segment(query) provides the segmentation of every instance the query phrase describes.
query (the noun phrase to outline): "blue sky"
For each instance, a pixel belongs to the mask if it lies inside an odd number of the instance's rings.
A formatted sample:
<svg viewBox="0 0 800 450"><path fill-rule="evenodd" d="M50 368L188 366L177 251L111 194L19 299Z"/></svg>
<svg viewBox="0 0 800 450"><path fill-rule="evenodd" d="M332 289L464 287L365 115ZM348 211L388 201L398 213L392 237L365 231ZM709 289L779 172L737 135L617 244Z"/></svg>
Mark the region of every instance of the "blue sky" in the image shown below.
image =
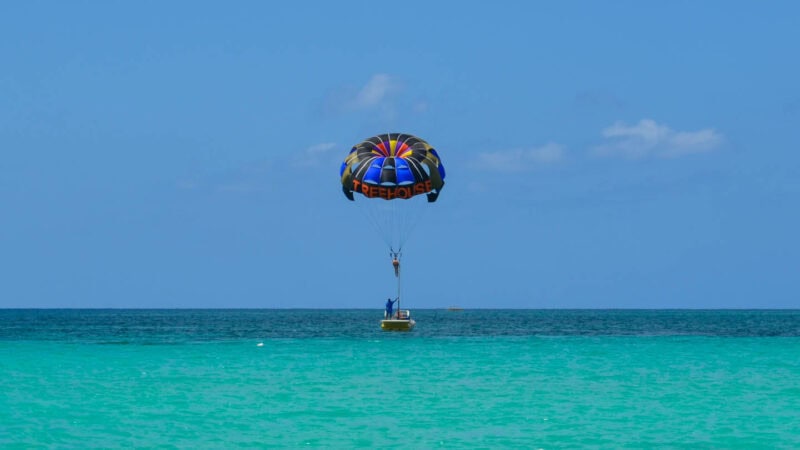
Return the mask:
<svg viewBox="0 0 800 450"><path fill-rule="evenodd" d="M352 146L368 136L391 131L418 134L437 148L447 169L447 184L438 202L429 210L404 248L404 307L429 308L458 305L468 308L693 308L800 307L800 138L800 6L795 2L463 2L338 2L3 2L0 13L0 307L380 307L394 291L394 279L384 243L339 189L338 166Z"/></svg>

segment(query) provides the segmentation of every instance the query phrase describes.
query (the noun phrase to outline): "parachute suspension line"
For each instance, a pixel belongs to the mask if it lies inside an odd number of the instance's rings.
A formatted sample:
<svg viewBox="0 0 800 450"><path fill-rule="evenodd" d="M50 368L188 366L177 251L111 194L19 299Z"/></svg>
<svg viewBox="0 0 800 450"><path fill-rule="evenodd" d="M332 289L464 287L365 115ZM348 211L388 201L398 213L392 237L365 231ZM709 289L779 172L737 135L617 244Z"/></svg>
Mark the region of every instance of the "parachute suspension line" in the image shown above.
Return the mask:
<svg viewBox="0 0 800 450"><path fill-rule="evenodd" d="M401 248L412 234L415 228L427 211L429 206L427 202L423 202L424 198L415 197L411 199L385 202L378 202L381 214L376 213L376 217L384 221L382 231L386 235L384 240L388 240L387 246Z"/></svg>
<svg viewBox="0 0 800 450"><path fill-rule="evenodd" d="M392 246L391 237L391 232L386 226L391 224L391 222L375 202L365 201L366 199L358 199L361 201L356 201L357 207L367 219L377 234L384 242L388 246Z"/></svg>
<svg viewBox="0 0 800 450"><path fill-rule="evenodd" d="M398 221L400 229L398 233L398 240L399 238L398 246L402 248L409 236L409 231L412 224L413 226L413 217L415 214L415 207L419 206L417 199L410 199L405 202L416 202L407 204L405 208Z"/></svg>
<svg viewBox="0 0 800 450"><path fill-rule="evenodd" d="M412 235L416 227L422 221L428 210L430 205L422 198L413 198L408 201L412 201L416 203L407 209L400 219L402 230L399 234L399 247L403 246L408 238Z"/></svg>
<svg viewBox="0 0 800 450"><path fill-rule="evenodd" d="M402 248L419 223L426 214L429 204L423 202L423 198L413 198L408 200L388 201L377 199L358 199L354 202L377 234L388 247Z"/></svg>
<svg viewBox="0 0 800 450"><path fill-rule="evenodd" d="M388 247L401 248L411 236L431 205L425 201L424 196L416 196L410 199L391 200L360 198L355 201L357 207L367 219L380 237Z"/></svg>
<svg viewBox="0 0 800 450"><path fill-rule="evenodd" d="M402 248L405 242L406 236L408 216L410 212L408 206L414 206L410 204L401 204L398 202L393 202L394 210L394 223L397 228L395 234L397 241L398 248ZM401 210L401 206L406 207ZM402 200L405 202L409 200Z"/></svg>

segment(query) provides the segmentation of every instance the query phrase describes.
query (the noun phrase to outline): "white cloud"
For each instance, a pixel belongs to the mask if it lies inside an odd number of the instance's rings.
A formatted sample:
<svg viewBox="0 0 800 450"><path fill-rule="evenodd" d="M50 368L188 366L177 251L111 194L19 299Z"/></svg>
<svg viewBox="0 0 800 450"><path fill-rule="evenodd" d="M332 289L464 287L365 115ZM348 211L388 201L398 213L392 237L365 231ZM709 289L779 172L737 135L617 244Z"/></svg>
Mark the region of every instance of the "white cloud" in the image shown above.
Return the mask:
<svg viewBox="0 0 800 450"><path fill-rule="evenodd" d="M372 118L377 118L383 120L392 120L396 118L400 111L412 111L418 114L424 113L427 107L421 100L412 97L397 95L405 91L405 87L399 78L383 73L378 73L373 75L363 84L359 86L344 86L334 90L327 95L322 106L323 113L335 116L357 113L368 114Z"/></svg>
<svg viewBox="0 0 800 450"><path fill-rule="evenodd" d="M357 93L351 103L352 108L358 110L369 109L377 106L386 99L387 96L400 87L391 76L384 74L374 74L368 81Z"/></svg>
<svg viewBox="0 0 800 450"><path fill-rule="evenodd" d="M705 129L697 131L687 132L673 130L667 126L648 119L644 119L633 125L627 125L621 121L603 130L602 134L607 139L607 143L594 147L591 152L598 156L612 157L641 158L650 156L664 158L678 157L684 155L705 152L713 150L721 145L723 139L722 135L712 129Z"/></svg>
<svg viewBox="0 0 800 450"><path fill-rule="evenodd" d="M316 155L323 154L331 150L335 149L336 145L335 143L322 143L316 144L311 146L306 149L306 154L311 155Z"/></svg>
<svg viewBox="0 0 800 450"><path fill-rule="evenodd" d="M240 166L221 175L214 183L214 189L218 192L238 194L243 194L261 192L268 190L268 178L271 171L272 163L266 160L259 160L245 163Z"/></svg>
<svg viewBox="0 0 800 450"><path fill-rule="evenodd" d="M411 115L424 115L430 110L431 106L428 99L407 85L401 77L382 73L375 73L358 85L352 85L340 86L329 91L320 104L320 111L323 116L329 117L362 116L362 119L369 123L371 128L379 128L388 126Z"/></svg>
<svg viewBox="0 0 800 450"><path fill-rule="evenodd" d="M337 149L337 145L334 143L328 142L313 145L298 153L292 160L292 165L295 167L312 167L319 166L323 160L327 161L331 156L332 151Z"/></svg>
<svg viewBox="0 0 800 450"><path fill-rule="evenodd" d="M188 191L223 193L229 193L238 194L264 192L270 190L270 184L268 180L272 172L272 163L265 160L258 160L244 163L240 166L196 175L190 178L185 178L177 181L176 186L179 190Z"/></svg>
<svg viewBox="0 0 800 450"><path fill-rule="evenodd" d="M519 149L482 153L477 156L477 164L481 167L489 170L502 171L525 171L539 165L554 163L560 161L563 157L564 150L562 146L552 142L543 146L529 149Z"/></svg>
<svg viewBox="0 0 800 450"><path fill-rule="evenodd" d="M420 101L422 100L415 102L412 107L414 112L419 113L417 114L425 113L429 110L429 106L427 102L425 101Z"/></svg>

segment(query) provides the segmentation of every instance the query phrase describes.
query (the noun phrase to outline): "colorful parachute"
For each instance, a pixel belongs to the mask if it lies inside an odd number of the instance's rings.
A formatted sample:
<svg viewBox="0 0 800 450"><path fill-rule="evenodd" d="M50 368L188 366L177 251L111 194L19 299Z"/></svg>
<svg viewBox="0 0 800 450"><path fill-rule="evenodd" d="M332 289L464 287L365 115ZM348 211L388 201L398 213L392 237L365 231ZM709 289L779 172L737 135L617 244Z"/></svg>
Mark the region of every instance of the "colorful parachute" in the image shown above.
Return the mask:
<svg viewBox="0 0 800 450"><path fill-rule="evenodd" d="M389 133L369 138L353 147L341 166L340 173L343 192L348 199L354 200L354 192L369 198L380 198L385 200L408 199L417 195L426 194L428 202L435 202L444 184L445 171L437 152L425 141L412 135L399 133Z"/></svg>
<svg viewBox="0 0 800 450"><path fill-rule="evenodd" d="M391 254L398 255L403 245L432 202L436 201L444 185L445 171L438 154L426 141L408 134L388 133L366 139L353 147L341 166L340 173L342 189L347 199L354 200L355 194L365 197L355 202L372 224L389 247ZM427 197L427 202L421 200Z"/></svg>

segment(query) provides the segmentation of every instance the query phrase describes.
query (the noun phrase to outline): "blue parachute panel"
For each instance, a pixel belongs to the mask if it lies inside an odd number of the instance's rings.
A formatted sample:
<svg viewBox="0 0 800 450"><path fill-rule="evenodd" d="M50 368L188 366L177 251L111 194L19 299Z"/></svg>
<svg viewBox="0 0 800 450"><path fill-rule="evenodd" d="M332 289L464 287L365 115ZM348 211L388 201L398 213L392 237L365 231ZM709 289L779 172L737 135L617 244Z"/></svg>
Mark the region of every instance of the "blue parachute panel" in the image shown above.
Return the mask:
<svg viewBox="0 0 800 450"><path fill-rule="evenodd" d="M385 157L379 157L374 160L371 165L367 170L363 178L363 182L374 184L379 184L381 180L382 167L385 160Z"/></svg>
<svg viewBox="0 0 800 450"><path fill-rule="evenodd" d="M407 162L401 159L397 159L396 169L397 179L397 184L400 185L413 184L415 181L414 175L410 167Z"/></svg>

